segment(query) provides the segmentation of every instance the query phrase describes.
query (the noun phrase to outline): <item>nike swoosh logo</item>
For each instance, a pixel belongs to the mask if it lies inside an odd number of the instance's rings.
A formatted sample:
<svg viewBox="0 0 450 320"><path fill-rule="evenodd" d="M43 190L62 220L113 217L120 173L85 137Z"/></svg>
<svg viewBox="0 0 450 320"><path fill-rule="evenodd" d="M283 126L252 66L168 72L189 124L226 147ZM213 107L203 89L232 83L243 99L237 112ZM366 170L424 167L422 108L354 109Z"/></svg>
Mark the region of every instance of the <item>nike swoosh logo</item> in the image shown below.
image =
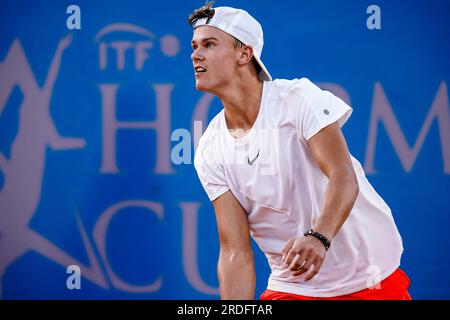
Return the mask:
<svg viewBox="0 0 450 320"><path fill-rule="evenodd" d="M260 149L259 151L258 149L258 152L254 159L250 160L249 156L248 159L248 163L249 165L253 165L256 160L259 156Z"/></svg>

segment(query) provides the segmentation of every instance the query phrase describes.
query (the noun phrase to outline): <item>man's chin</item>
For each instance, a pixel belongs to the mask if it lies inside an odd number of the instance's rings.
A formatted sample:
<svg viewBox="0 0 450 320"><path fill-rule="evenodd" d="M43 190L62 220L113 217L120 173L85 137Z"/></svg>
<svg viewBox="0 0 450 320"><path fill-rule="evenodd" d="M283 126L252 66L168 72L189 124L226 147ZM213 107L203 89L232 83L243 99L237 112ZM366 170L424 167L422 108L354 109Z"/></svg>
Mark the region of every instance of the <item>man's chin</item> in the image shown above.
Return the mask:
<svg viewBox="0 0 450 320"><path fill-rule="evenodd" d="M209 92L209 86L208 86L203 83L197 81L196 84L196 88L198 91Z"/></svg>

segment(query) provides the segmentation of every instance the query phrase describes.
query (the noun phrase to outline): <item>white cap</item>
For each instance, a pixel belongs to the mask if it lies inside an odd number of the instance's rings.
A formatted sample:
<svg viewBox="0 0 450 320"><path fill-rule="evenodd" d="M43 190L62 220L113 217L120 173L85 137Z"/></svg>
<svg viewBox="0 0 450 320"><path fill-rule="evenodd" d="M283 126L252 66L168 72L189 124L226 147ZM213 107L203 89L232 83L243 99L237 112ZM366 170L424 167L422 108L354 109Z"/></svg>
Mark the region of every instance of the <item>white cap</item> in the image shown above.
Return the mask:
<svg viewBox="0 0 450 320"><path fill-rule="evenodd" d="M271 76L264 65L261 60L261 56L263 45L263 31L261 26L257 20L252 17L249 13L244 10L227 7L219 7L215 8L210 8L214 10L214 15L210 18L200 18L193 23L193 28L204 25L215 27L225 32L239 40L243 43L252 47L254 57L262 69L258 76L262 80L269 81L273 80Z"/></svg>

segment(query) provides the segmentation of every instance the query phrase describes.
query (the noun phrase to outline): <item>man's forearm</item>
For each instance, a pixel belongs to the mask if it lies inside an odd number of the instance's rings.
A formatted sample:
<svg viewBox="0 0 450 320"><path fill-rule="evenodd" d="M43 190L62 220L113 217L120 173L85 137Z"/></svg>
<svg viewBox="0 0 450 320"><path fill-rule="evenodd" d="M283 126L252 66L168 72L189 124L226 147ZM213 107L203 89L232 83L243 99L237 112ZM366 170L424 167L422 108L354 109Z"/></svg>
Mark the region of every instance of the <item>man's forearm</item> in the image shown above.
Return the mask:
<svg viewBox="0 0 450 320"><path fill-rule="evenodd" d="M221 299L254 300L255 284L255 275L253 253L251 252L245 252L241 251L236 253L221 251L219 258L218 269L218 273Z"/></svg>
<svg viewBox="0 0 450 320"><path fill-rule="evenodd" d="M314 224L313 229L327 237L329 240L333 239L349 215L359 192L359 186L355 175L351 173L340 173L330 176L324 199L322 210L320 216Z"/></svg>

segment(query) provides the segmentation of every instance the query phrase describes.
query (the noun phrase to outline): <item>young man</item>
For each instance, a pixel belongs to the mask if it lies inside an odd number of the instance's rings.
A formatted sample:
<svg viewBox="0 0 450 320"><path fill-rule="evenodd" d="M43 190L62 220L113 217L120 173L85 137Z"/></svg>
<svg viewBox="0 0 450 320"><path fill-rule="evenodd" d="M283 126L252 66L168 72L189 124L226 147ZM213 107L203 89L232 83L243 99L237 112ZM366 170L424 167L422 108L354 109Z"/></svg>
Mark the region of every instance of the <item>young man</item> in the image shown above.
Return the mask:
<svg viewBox="0 0 450 320"><path fill-rule="evenodd" d="M409 279L399 268L401 255L403 251L402 241L388 206L370 185L359 162L349 154L341 128L353 110L341 100L329 92L321 90L306 78L291 80L273 80L261 60L263 33L260 24L245 11L227 7L212 8L212 3L194 11L189 20L194 30L192 42L192 57L197 89L212 93L221 99L224 107L210 123L200 141L195 157L195 166L200 180L215 210L220 240L218 271L221 299L254 299L255 279L253 256L250 239L250 234L268 258L271 271L267 289L261 299L411 299L408 293Z"/></svg>

